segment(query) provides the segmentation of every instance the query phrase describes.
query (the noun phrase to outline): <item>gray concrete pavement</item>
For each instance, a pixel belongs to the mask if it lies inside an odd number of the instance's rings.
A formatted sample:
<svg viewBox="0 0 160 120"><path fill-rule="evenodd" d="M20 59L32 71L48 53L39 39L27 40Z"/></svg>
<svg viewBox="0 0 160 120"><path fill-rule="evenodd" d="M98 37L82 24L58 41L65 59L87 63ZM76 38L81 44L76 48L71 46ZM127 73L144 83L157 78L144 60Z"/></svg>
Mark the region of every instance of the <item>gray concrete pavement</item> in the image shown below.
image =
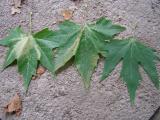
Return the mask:
<svg viewBox="0 0 160 120"><path fill-rule="evenodd" d="M160 105L160 93L153 85L142 69L143 80L138 90L135 105L131 107L126 87L119 78L120 68L119 64L108 79L100 84L99 79L101 75L103 66L103 60L101 60L92 77L92 86L89 92L85 91L80 77L73 64L58 74L56 80L52 80L49 72L47 72L43 75L38 80L32 81L27 95L26 96L19 75L17 72L17 65L8 68L3 72L0 73L0 118L8 120L148 120ZM61 10L75 7L79 8L74 12L73 19L74 21L82 24L86 21L92 21L102 16L105 16L117 23L119 23L127 27L127 30L123 33L119 35L119 37L136 36L141 39L141 41L154 48L160 51L159 43L160 39L160 4L159 0L85 0L76 4L69 0L25 0L21 10L22 13L14 16L11 15L11 5L10 0L0 0L0 38L5 37L10 29L20 24L27 32L27 28L29 21L29 12L33 11L33 31L38 31L45 27L48 27L52 29L56 28L54 22L62 18L59 14ZM9 100L16 92L19 92L23 101L23 110L20 117L16 117L13 115L4 117L3 108ZM2 65L6 51L6 48L0 46L0 65ZM133 29L135 24L137 24L137 28ZM157 66L160 72L160 64Z"/></svg>

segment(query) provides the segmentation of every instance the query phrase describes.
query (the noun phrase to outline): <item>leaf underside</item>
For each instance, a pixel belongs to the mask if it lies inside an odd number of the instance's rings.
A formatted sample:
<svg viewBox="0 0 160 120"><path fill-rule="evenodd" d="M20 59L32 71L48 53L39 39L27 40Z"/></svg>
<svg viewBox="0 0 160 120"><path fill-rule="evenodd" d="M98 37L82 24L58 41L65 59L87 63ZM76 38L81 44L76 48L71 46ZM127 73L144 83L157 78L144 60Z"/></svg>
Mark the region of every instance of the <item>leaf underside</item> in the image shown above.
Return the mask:
<svg viewBox="0 0 160 120"><path fill-rule="evenodd" d="M33 35L27 34L26 34L22 31L20 27L16 27L18 28L13 29L5 39L0 40L0 45L6 46L9 47L3 67L3 69L4 69L16 60L17 60L18 68L19 73L23 76L24 80L24 85L26 90L28 89L32 76L36 74L37 64L38 66L38 61L51 72L53 73L54 66L52 61L53 57L52 49L58 47L59 44L58 43L53 41L52 38L53 37L55 33L52 31L47 29L47 28Z"/></svg>
<svg viewBox="0 0 160 120"><path fill-rule="evenodd" d="M111 21L104 18L101 18L96 22L92 24L87 24L82 27L74 23L69 21L65 21L61 24L59 25L59 29L54 39L59 39L61 44L57 51L54 61L55 63L55 70L53 71L56 71L63 66L73 57L75 57L74 61L79 72L83 79L84 84L87 89L90 85L90 81L94 68L96 67L99 56L98 54L103 54L106 42L106 40L112 40L113 36L125 30L125 28L118 25L114 25Z"/></svg>
<svg viewBox="0 0 160 120"><path fill-rule="evenodd" d="M126 83L130 97L131 103L134 103L136 92L142 78L141 77L139 70L139 66L141 66L145 71L148 75L153 83L158 89L159 87L159 81L158 74L156 68L155 60L157 59L156 55L152 49L143 45L143 44L139 42L134 38L129 38L125 40L115 40L111 42L106 45L106 49L108 52L105 62L104 70L103 71L102 80L104 80L113 70L120 61L122 61L122 65L121 76L124 82Z"/></svg>

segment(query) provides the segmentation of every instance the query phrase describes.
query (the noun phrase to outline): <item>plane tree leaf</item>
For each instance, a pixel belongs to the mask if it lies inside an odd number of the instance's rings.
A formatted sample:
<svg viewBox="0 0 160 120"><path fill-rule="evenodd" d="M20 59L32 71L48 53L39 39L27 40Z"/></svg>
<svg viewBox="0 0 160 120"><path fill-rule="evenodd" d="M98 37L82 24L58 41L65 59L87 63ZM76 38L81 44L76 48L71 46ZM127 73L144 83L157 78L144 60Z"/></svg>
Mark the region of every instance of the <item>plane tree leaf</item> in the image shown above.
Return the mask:
<svg viewBox="0 0 160 120"><path fill-rule="evenodd" d="M141 79L142 79L139 70L140 65L145 71L148 75L153 83L158 89L159 87L159 79L158 74L156 69L156 65L155 61L157 60L157 57L154 51L150 48L146 46L139 42L138 41L136 38L130 37L130 38L123 40L114 40L107 44L106 47L107 52L108 50L107 56L105 60L105 64L103 72L102 79L103 80L109 75L120 61L122 61L122 66L121 75L120 75L125 83L126 83L130 97L132 103L134 102L136 91L140 83Z"/></svg>
<svg viewBox="0 0 160 120"><path fill-rule="evenodd" d="M74 62L78 71L83 79L84 87L89 88L93 71L97 65L98 60L100 55L105 56L105 63L101 81L108 77L108 75L112 72L116 65L122 61L122 68L120 76L127 86L130 97L131 102L134 103L135 98L137 89L142 79L141 75L139 71L140 65L148 75L155 86L158 88L160 87L160 83L156 67L156 60L160 60L155 50L148 47L139 42L136 38L131 37L123 40L115 40L114 37L117 34L125 30L125 27L118 25L114 24L109 20L103 17L94 22L82 25L77 24L73 22L67 20L61 23L58 30L52 31L47 28L40 31L34 34L28 33L30 34L25 33L20 27L15 27L17 28L11 30L8 36L1 40L0 41L0 45L4 46L9 47L5 60L3 67L3 70L15 61L17 61L19 73L23 76L24 80L24 85L26 90L28 89L32 76L36 74L36 70L39 63L46 68L53 74L67 63L72 58L74 58ZM53 51L54 48L58 48L54 52Z"/></svg>
<svg viewBox="0 0 160 120"><path fill-rule="evenodd" d="M36 74L37 64L38 66L38 61L51 72L53 73L54 71L53 57L52 49L58 47L58 42L53 41L52 38L55 34L54 32L46 28L39 32L34 34L34 35L24 33L20 27L18 27L16 28L11 30L11 31L7 37L1 40L0 41L0 45L1 45L9 47L3 67L3 69L4 69L16 60L17 60L18 68L19 73L23 76L24 80L24 85L26 89L27 90L31 80L32 76Z"/></svg>
<svg viewBox="0 0 160 120"><path fill-rule="evenodd" d="M112 40L115 35L125 30L125 28L119 25L112 24L112 22L104 17L97 20L97 21L90 24L86 24L83 26L81 26L70 21L65 21L59 25L59 30L56 31L57 33L54 37L55 40L59 40L61 44L57 51L55 58L55 67L54 71L56 71L63 66L73 57L74 57L75 64L79 72L83 79L85 87L88 88L90 85L91 78L93 71L97 64L97 62L99 58L99 54L103 54L105 45L107 40Z"/></svg>

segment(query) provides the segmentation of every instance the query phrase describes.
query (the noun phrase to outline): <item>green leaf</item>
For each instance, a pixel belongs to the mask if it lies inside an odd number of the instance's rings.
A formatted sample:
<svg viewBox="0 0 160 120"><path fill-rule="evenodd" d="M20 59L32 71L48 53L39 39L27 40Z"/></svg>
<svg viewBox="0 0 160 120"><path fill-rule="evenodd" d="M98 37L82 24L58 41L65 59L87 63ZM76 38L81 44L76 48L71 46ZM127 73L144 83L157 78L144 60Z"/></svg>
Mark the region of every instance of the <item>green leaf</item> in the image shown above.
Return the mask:
<svg viewBox="0 0 160 120"><path fill-rule="evenodd" d="M57 32L52 32L54 31L47 29L49 28L46 28L42 30L35 34L34 33L34 38L38 38L37 39L40 45L41 43L43 44L48 48L52 48L50 49L55 48L59 46L59 42L56 40L52 41L54 40L52 40L56 33Z"/></svg>
<svg viewBox="0 0 160 120"><path fill-rule="evenodd" d="M56 31L56 34L53 39L55 40L59 40L60 46L57 51L57 53L55 57L55 71L56 71L63 66L73 57L75 57L75 63L77 68L83 79L85 87L88 88L90 85L91 78L93 71L97 64L99 58L99 54L103 54L106 42L106 40L112 40L114 36L115 35L125 30L125 28L118 25L114 25L111 21L106 19L107 18L101 18L95 22L90 24L86 24L83 26L81 26L70 21L65 21L61 24L59 25L59 29L60 30Z"/></svg>
<svg viewBox="0 0 160 120"><path fill-rule="evenodd" d="M41 64L45 67L51 72L53 73L54 68L53 61L53 52L51 48L48 47L50 46L48 46L45 44L44 44L41 42L37 40L37 44L40 45L38 47L39 51L41 54L40 59L39 59ZM53 48L57 47L59 46L56 46ZM54 46L53 44L52 46Z"/></svg>
<svg viewBox="0 0 160 120"><path fill-rule="evenodd" d="M4 46L9 46L13 44L15 44L13 43L19 41L21 37L23 34L23 32L20 27L17 27L11 30L10 31L9 35L5 38L0 41L0 44Z"/></svg>
<svg viewBox="0 0 160 120"><path fill-rule="evenodd" d="M15 55L14 47L11 47L8 51L6 57L3 67L3 70L9 65L14 62L16 58Z"/></svg>
<svg viewBox="0 0 160 120"><path fill-rule="evenodd" d="M157 57L154 51L150 48L137 41L137 39L133 38L129 38L125 40L116 40L112 41L106 45L106 49L108 52L105 62L104 71L103 70L102 80L104 80L113 70L120 61L122 61L123 64L122 65L121 76L123 80L126 84L128 88L128 91L130 95L131 102L134 103L136 92L142 78L141 77L139 70L139 66L142 66L152 81L154 85L158 88L159 88L159 79L158 74L156 68L155 60L157 60Z"/></svg>
<svg viewBox="0 0 160 120"><path fill-rule="evenodd" d="M7 37L1 40L0 41L0 45L8 46L9 48L4 64L4 69L14 61L17 60L18 67L18 71L23 75L24 81L24 85L27 91L30 82L33 74L35 76L38 63L38 61L51 72L53 73L54 68L53 59L53 54L52 49L58 47L59 45L59 43L55 41L52 40L52 37L54 37L55 32L52 31L46 28L39 32L33 35L29 34L25 34L21 29L22 28L18 27L14 29L13 29Z"/></svg>

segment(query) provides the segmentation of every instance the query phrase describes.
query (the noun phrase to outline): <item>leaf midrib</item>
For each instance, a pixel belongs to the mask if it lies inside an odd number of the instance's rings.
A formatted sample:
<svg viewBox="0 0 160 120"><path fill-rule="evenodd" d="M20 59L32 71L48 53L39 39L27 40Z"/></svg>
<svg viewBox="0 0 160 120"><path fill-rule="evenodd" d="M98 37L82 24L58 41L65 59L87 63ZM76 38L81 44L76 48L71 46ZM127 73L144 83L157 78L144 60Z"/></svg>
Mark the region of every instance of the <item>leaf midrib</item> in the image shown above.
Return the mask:
<svg viewBox="0 0 160 120"><path fill-rule="evenodd" d="M84 27L85 30L85 26L89 32L96 38L98 37L94 34L94 33L89 27L86 23ZM99 50L98 48L92 39L90 39L90 40L97 52L98 54ZM85 36L86 38L86 33ZM98 39L97 38L97 40L98 40Z"/></svg>

